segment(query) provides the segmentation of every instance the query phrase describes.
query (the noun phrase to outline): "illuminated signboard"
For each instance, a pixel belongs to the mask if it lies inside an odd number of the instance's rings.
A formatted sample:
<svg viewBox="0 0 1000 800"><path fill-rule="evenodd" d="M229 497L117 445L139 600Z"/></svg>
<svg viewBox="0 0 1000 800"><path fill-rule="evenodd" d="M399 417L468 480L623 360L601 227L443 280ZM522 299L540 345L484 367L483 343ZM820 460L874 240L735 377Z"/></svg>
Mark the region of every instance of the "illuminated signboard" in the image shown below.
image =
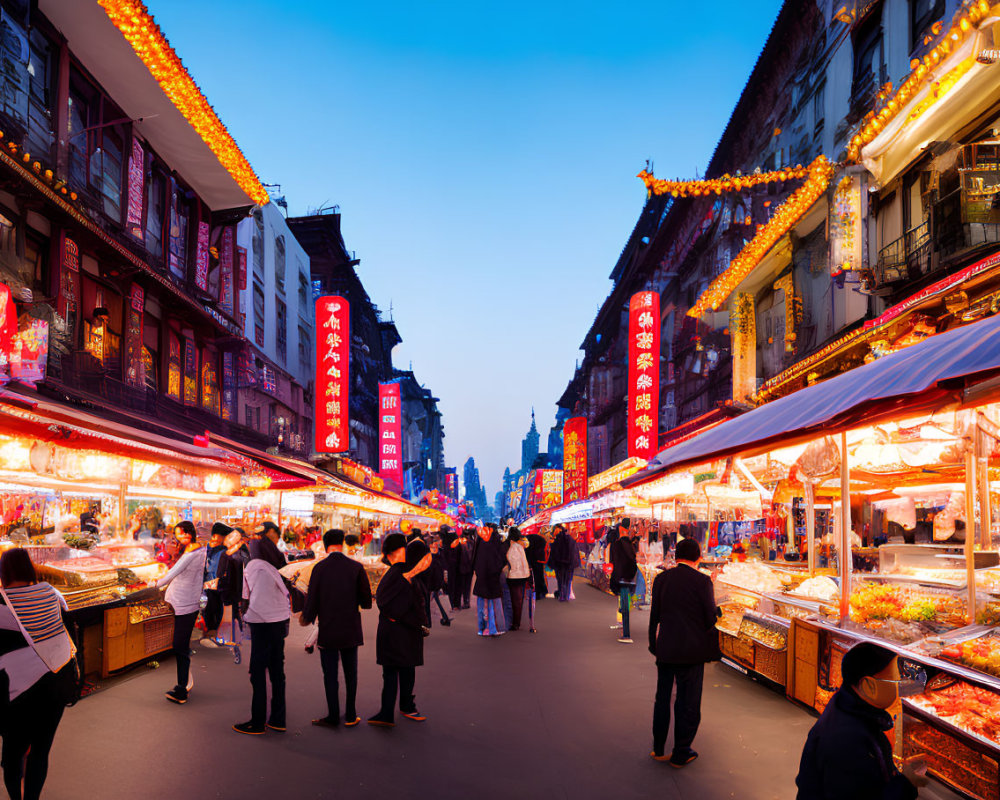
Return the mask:
<svg viewBox="0 0 1000 800"><path fill-rule="evenodd" d="M660 335L659 297L656 292L647 291L634 294L630 300L629 311L628 456L649 460L656 454L658 434Z"/></svg>
<svg viewBox="0 0 1000 800"><path fill-rule="evenodd" d="M401 492L403 480L403 463L402 454L400 385L397 383L379 384L379 473L390 491Z"/></svg>
<svg viewBox="0 0 1000 800"><path fill-rule="evenodd" d="M314 420L316 452L338 453L347 451L349 447L349 365L350 327L349 304L344 298L337 296L321 296L315 302L316 355L315 412Z"/></svg>
<svg viewBox="0 0 1000 800"><path fill-rule="evenodd" d="M583 417L574 417L567 420L564 425L563 432L564 480L564 500L568 502L586 497L588 493L588 484L587 419Z"/></svg>

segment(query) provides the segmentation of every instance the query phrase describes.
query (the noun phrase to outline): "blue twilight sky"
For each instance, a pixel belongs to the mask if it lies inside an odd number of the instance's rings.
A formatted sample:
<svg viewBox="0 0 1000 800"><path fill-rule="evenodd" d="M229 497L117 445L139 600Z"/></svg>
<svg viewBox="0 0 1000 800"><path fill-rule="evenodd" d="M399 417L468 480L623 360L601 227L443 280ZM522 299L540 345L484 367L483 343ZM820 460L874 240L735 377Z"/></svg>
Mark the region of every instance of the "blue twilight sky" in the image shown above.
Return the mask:
<svg viewBox="0 0 1000 800"><path fill-rule="evenodd" d="M333 202L341 206L346 243L361 259L359 273L374 303L392 312L404 342L395 351L396 365L408 367L441 399L449 466L475 456L491 501L505 466L519 467L520 444L535 406L543 449L558 398L572 375L579 346L611 284L608 277L646 198L636 174L650 157L660 177L688 177L703 171L778 12L778 0L726 5L670 2L552 3L541 0L472 3L336 2L313 0L146 0L153 15L264 182L281 184L293 215Z"/></svg>

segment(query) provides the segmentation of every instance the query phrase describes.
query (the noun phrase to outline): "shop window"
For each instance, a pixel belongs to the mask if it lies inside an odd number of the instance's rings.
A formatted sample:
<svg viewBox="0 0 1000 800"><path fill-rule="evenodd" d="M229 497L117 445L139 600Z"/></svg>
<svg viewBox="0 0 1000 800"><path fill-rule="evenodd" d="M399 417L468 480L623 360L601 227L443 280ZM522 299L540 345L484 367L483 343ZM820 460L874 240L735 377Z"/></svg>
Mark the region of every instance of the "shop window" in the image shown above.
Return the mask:
<svg viewBox="0 0 1000 800"><path fill-rule="evenodd" d="M52 113L54 48L47 38L37 30L28 31L25 23L27 15L12 15L5 12L0 15L0 114L4 119L3 125L9 136L22 140L26 151L39 156L44 161L50 161L53 137Z"/></svg>
<svg viewBox="0 0 1000 800"><path fill-rule="evenodd" d="M945 10L944 0L910 0L909 8L910 14L910 51L915 52L923 46L923 38L928 32L929 27L936 21L943 17Z"/></svg>
<svg viewBox="0 0 1000 800"><path fill-rule="evenodd" d="M189 233L192 210L182 190L172 180L172 201L170 205L169 252L168 260L170 272L179 279L183 280L187 278Z"/></svg>
<svg viewBox="0 0 1000 800"><path fill-rule="evenodd" d="M265 284L264 259L264 225L262 212L258 210L254 214L254 225L252 247L253 255L252 253L254 279L261 284Z"/></svg>
<svg viewBox="0 0 1000 800"><path fill-rule="evenodd" d="M216 415L220 415L220 392L218 362L218 355L210 350L204 350L202 355L201 382L202 407Z"/></svg>
<svg viewBox="0 0 1000 800"><path fill-rule="evenodd" d="M181 340L175 333L168 333L167 395L177 401L181 401L182 369Z"/></svg>
<svg viewBox="0 0 1000 800"><path fill-rule="evenodd" d="M278 299L276 302L277 309L276 318L276 345L277 357L282 364L286 363L287 357L287 308L284 301Z"/></svg>
<svg viewBox="0 0 1000 800"><path fill-rule="evenodd" d="M84 349L102 364L106 370L113 372L120 371L122 306L121 297L90 280L84 280L84 309L90 309L89 315L84 321Z"/></svg>
<svg viewBox="0 0 1000 800"><path fill-rule="evenodd" d="M286 246L284 236L280 235L275 238L275 265L274 269L275 275L275 284L277 292L284 293L285 289L286 259Z"/></svg>
<svg viewBox="0 0 1000 800"><path fill-rule="evenodd" d="M254 322L254 331L255 343L260 347L264 347L265 337L264 322L265 300L263 289L259 283L255 282L253 290Z"/></svg>
<svg viewBox="0 0 1000 800"><path fill-rule="evenodd" d="M145 233L145 245L148 252L159 259L163 259L163 230L166 207L167 180L159 170L154 169L147 186L146 224Z"/></svg>

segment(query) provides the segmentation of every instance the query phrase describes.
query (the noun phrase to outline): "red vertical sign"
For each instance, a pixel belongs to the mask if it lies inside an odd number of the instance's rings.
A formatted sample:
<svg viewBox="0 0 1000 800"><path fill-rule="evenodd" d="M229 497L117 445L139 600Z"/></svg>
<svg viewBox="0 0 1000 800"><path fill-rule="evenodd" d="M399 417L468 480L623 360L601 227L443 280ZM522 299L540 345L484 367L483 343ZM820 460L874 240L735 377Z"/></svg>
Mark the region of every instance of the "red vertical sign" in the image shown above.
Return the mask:
<svg viewBox="0 0 1000 800"><path fill-rule="evenodd" d="M223 231L220 253L220 279L221 285L220 308L231 317L234 311L234 287L233 260L234 230L232 226L226 226Z"/></svg>
<svg viewBox="0 0 1000 800"><path fill-rule="evenodd" d="M145 159L142 145L139 140L133 137L132 144L132 152L129 158L128 167L128 186L126 220L126 227L132 236L140 240L144 238L143 234L142 217L144 194Z"/></svg>
<svg viewBox="0 0 1000 800"><path fill-rule="evenodd" d="M587 417L574 417L565 421L563 432L564 482L564 502L581 499L588 496L587 428Z"/></svg>
<svg viewBox="0 0 1000 800"><path fill-rule="evenodd" d="M206 222L200 220L198 223L196 257L196 268L195 277L196 285L203 291L208 291L210 225Z"/></svg>
<svg viewBox="0 0 1000 800"><path fill-rule="evenodd" d="M636 293L631 297L629 308L628 456L651 460L657 453L658 431L660 337L659 298L658 293L647 291Z"/></svg>
<svg viewBox="0 0 1000 800"><path fill-rule="evenodd" d="M349 361L350 327L349 304L344 298L337 296L325 296L317 298L315 306L316 354L316 375L314 427L316 451L333 453L346 452L349 446Z"/></svg>
<svg viewBox="0 0 1000 800"><path fill-rule="evenodd" d="M400 387L399 383L379 384L379 473L385 483L386 488L397 492L401 491L403 483L403 472L401 426L401 410Z"/></svg>

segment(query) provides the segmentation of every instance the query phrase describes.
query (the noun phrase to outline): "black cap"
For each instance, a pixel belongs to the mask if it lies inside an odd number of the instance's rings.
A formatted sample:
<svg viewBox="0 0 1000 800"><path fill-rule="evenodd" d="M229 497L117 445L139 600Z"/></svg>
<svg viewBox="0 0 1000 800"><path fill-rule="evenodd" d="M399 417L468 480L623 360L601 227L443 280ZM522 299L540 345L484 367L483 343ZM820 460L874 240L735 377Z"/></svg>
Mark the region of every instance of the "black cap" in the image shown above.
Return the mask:
<svg viewBox="0 0 1000 800"><path fill-rule="evenodd" d="M896 656L895 653L879 645L869 642L861 642L853 647L842 657L841 670L844 686L855 686L865 677L874 676L886 668Z"/></svg>
<svg viewBox="0 0 1000 800"><path fill-rule="evenodd" d="M418 537L409 543L406 547L406 554L405 569L412 570L430 551L429 547L423 539Z"/></svg>
<svg viewBox="0 0 1000 800"><path fill-rule="evenodd" d="M382 563L389 564L387 557L390 554L406 547L406 538L402 533L394 532L385 537L382 544Z"/></svg>
<svg viewBox="0 0 1000 800"><path fill-rule="evenodd" d="M211 535L215 536L215 534L224 538L233 531L233 528L221 522L215 522L211 529Z"/></svg>
<svg viewBox="0 0 1000 800"><path fill-rule="evenodd" d="M276 524L272 520L267 520L262 523L258 530L260 535L265 535L269 530L273 530L280 535L280 530Z"/></svg>

